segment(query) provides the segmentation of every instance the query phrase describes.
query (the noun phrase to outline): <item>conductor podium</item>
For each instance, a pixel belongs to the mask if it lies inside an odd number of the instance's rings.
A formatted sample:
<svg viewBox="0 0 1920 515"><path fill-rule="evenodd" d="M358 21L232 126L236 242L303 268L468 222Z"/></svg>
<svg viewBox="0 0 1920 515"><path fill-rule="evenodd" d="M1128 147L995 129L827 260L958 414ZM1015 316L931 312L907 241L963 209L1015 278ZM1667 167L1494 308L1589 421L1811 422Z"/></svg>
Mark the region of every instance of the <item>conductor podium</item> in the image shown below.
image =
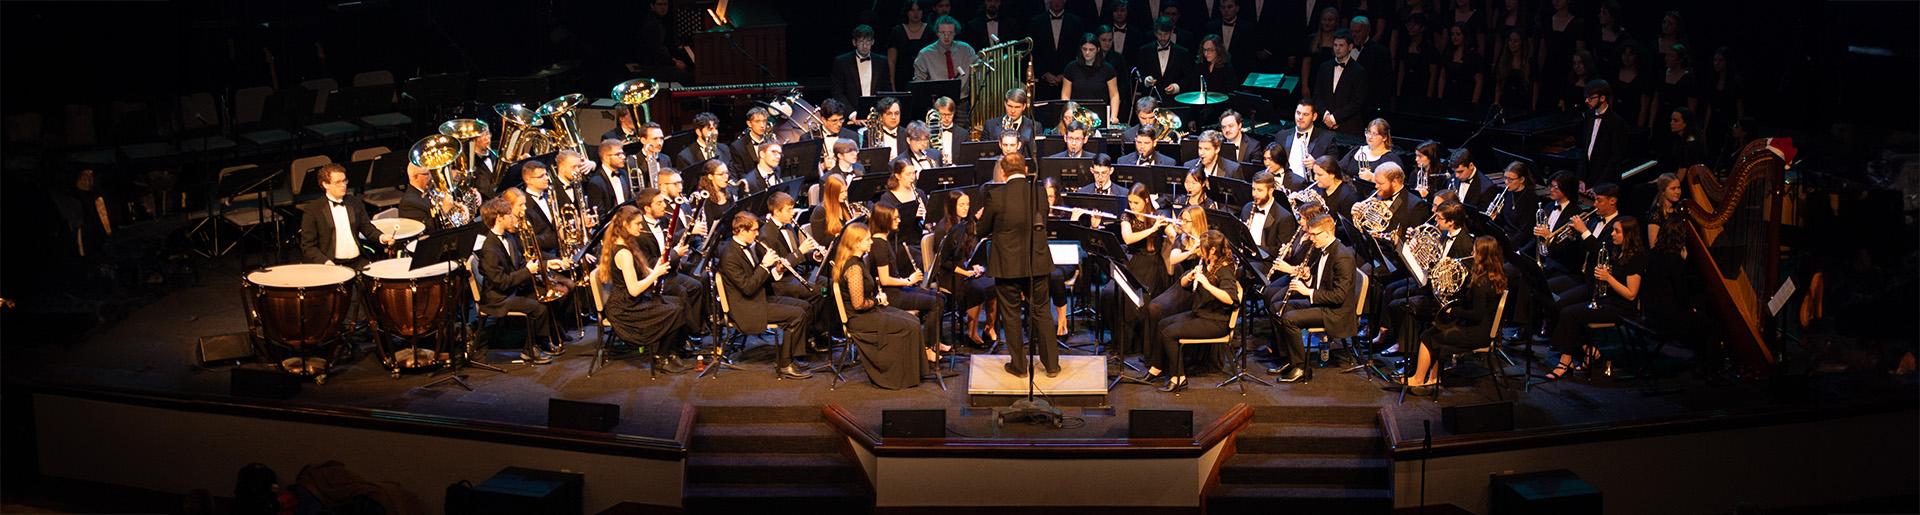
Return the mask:
<svg viewBox="0 0 1920 515"><path fill-rule="evenodd" d="M1061 373L1056 377L1050 378L1036 367L1031 373L1035 395L1045 395L1055 406L1098 407L1107 406L1107 361L1104 355L1060 355ZM1029 379L1012 375L1003 370L1010 356L1002 354L976 354L971 357L967 385L970 407L996 407L1007 406L1029 394ZM1054 345L1053 341L1041 341L1035 345Z"/></svg>

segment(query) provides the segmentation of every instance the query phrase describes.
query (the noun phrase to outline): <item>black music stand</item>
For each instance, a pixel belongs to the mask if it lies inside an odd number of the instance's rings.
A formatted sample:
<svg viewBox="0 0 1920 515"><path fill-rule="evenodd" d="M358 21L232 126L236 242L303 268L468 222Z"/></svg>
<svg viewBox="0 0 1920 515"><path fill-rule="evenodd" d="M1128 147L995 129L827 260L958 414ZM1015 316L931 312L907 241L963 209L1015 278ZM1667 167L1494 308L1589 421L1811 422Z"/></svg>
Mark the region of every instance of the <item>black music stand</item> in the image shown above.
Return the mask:
<svg viewBox="0 0 1920 515"><path fill-rule="evenodd" d="M669 134L663 141L661 153L668 156L677 156L680 151L691 145L695 144L697 135L691 130L686 130Z"/></svg>
<svg viewBox="0 0 1920 515"><path fill-rule="evenodd" d="M957 163L973 163L984 158L997 157L1000 153L996 141L967 141L954 144L954 155L951 162Z"/></svg>
<svg viewBox="0 0 1920 515"><path fill-rule="evenodd" d="M1176 159L1183 163L1189 161L1199 158L1197 149L1198 139L1191 137L1180 140L1178 144L1178 154ZM1220 156L1232 156L1237 155L1238 146L1234 143L1224 143L1220 146L1219 153Z"/></svg>
<svg viewBox="0 0 1920 515"><path fill-rule="evenodd" d="M1044 177L1056 178L1062 188L1069 189L1077 188L1087 183L1090 179L1090 169L1094 160L1089 157L1072 158L1066 157L1044 157L1039 160L1040 174Z"/></svg>
<svg viewBox="0 0 1920 515"><path fill-rule="evenodd" d="M890 173L890 163L894 156L892 147L870 147L857 150L856 163L860 164L868 174L879 173L883 174Z"/></svg>
<svg viewBox="0 0 1920 515"><path fill-rule="evenodd" d="M997 155L992 157L981 157L973 161L973 165L975 172L977 181L982 184L991 183L998 181L995 172L999 162L999 158Z"/></svg>
<svg viewBox="0 0 1920 515"><path fill-rule="evenodd" d="M911 115L923 114L932 108L933 99L941 97L957 100L961 97L962 88L960 79L948 79L946 80L925 80L911 81L907 86L909 93L903 106L903 119L914 119ZM955 108L955 115L958 116L959 109Z"/></svg>
<svg viewBox="0 0 1920 515"><path fill-rule="evenodd" d="M779 166L780 171L785 175L813 180L819 180L820 167L823 149L824 140L816 138L789 143L782 145L782 156Z"/></svg>
<svg viewBox="0 0 1920 515"><path fill-rule="evenodd" d="M1089 266L1088 258L1099 258L1111 263L1125 263L1127 258L1125 246L1116 233L1083 225L1073 221L1057 219L1050 219L1047 224L1050 242L1073 242L1080 252L1079 261L1074 266L1080 270L1081 281L1091 281L1093 276L1089 271L1096 267ZM1097 310L1084 310L1074 312L1090 311L1095 318L1094 327L1095 341L1100 343L1103 349L1107 346L1098 336L1098 327L1104 326L1105 317ZM1088 287L1081 292L1091 292L1092 288ZM1111 341L1111 334L1109 330L1107 342Z"/></svg>
<svg viewBox="0 0 1920 515"><path fill-rule="evenodd" d="M867 203L875 201L884 190L891 173L874 173L870 170L867 174L855 178L849 183L847 191L848 201L852 203ZM830 201L830 199L823 199L823 202Z"/></svg>
<svg viewBox="0 0 1920 515"><path fill-rule="evenodd" d="M954 166L937 167L920 170L916 185L923 191L939 191L957 188L973 186L983 182L977 173L978 169L976 165L958 165Z"/></svg>
<svg viewBox="0 0 1920 515"><path fill-rule="evenodd" d="M454 262L458 271L463 274L478 273L468 266L469 258L473 255L476 241L487 228L483 223L475 222L463 226L436 231L428 234L415 245L415 251L409 263L409 270L416 270L446 262ZM475 390L458 370L468 367L504 373L504 369L474 357L476 332L466 329L461 350L444 369L434 374L448 373L449 375L425 384L421 388L429 388L451 382L469 391ZM466 326L466 305L458 302L459 296L454 293L455 288L448 288L443 301L449 318L448 331L457 326ZM535 331L530 325L526 331Z"/></svg>
<svg viewBox="0 0 1920 515"><path fill-rule="evenodd" d="M1068 150L1063 136L1049 136L1041 137L1034 139L1035 152L1041 156L1052 156ZM1106 139L1089 136L1082 149L1083 156L1091 157L1096 154L1106 153L1110 145Z"/></svg>
<svg viewBox="0 0 1920 515"><path fill-rule="evenodd" d="M1252 186L1249 182L1234 178L1221 176L1210 176L1208 180L1208 195L1223 206L1242 206L1252 200Z"/></svg>

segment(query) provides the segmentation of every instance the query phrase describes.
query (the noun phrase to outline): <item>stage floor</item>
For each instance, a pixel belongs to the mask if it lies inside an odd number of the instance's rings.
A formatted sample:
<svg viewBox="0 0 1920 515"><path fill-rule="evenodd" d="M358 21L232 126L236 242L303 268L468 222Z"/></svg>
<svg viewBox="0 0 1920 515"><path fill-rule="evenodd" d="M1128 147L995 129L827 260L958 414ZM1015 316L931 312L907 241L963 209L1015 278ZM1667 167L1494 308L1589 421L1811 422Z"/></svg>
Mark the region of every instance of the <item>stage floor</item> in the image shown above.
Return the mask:
<svg viewBox="0 0 1920 515"><path fill-rule="evenodd" d="M672 438L680 406L780 406L841 404L867 424L877 427L881 409L948 408L952 428L962 436L991 436L991 409L968 407L967 374L949 378L946 392L931 380L902 392L877 389L855 371L847 383L830 390L830 376L823 373L804 381L777 380L766 352L750 353L742 371L722 371L715 378L665 374L652 381L638 359L614 362L591 378L585 375L598 339L591 333L550 366L508 365L506 374L468 369L472 393L454 386L420 387L433 379L422 373L394 379L367 354L319 385L308 384L292 403L346 406L544 426L549 397L621 405L623 420L615 432ZM196 285L177 288L132 309L125 319L68 337L15 339L0 347L0 357L9 380L202 395L227 395L229 373L224 369L205 369L196 364L195 347L198 337L244 331L237 269L206 270ZM1112 408L1068 408L1068 414L1087 422L1075 430L1012 426L999 434L1027 437L1124 437L1127 409L1193 409L1198 425L1208 422L1240 402L1255 406L1377 406L1393 410L1401 434L1419 434L1421 420L1433 420L1438 431L1440 407L1496 400L1496 390L1484 378L1470 386L1448 388L1438 401L1412 397L1399 405L1395 394L1358 375L1322 368L1312 383L1280 385L1214 388L1227 374L1212 371L1192 377L1193 388L1175 396L1142 385L1120 384L1107 395ZM1663 417L1789 402L1810 402L1896 388L1912 391L1911 381L1867 374L1844 381L1828 381L1811 396L1785 400L1760 384L1708 384L1681 370L1643 381L1569 380L1535 387L1529 392L1505 391L1506 399L1516 399L1516 425L1524 429ZM1091 336L1076 323L1075 344L1086 344ZM1251 359L1248 366L1264 379L1266 363ZM1685 359L1685 351L1669 346L1669 360Z"/></svg>

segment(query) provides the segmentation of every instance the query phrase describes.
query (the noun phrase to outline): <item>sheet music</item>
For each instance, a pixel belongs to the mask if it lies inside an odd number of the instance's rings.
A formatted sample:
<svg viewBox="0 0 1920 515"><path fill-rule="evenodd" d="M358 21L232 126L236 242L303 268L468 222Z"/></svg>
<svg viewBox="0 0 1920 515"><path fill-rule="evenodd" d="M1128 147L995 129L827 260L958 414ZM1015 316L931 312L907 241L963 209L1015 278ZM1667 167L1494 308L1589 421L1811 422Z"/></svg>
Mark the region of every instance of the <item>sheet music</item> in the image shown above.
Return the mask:
<svg viewBox="0 0 1920 515"><path fill-rule="evenodd" d="M1144 305L1141 294L1137 292L1132 284L1128 282L1127 275L1117 264L1110 264L1111 269L1110 273L1110 277L1114 283L1126 296L1131 304L1137 308Z"/></svg>
<svg viewBox="0 0 1920 515"><path fill-rule="evenodd" d="M1080 264L1080 245L1076 242L1050 242L1048 245L1053 261L1056 266L1076 266Z"/></svg>

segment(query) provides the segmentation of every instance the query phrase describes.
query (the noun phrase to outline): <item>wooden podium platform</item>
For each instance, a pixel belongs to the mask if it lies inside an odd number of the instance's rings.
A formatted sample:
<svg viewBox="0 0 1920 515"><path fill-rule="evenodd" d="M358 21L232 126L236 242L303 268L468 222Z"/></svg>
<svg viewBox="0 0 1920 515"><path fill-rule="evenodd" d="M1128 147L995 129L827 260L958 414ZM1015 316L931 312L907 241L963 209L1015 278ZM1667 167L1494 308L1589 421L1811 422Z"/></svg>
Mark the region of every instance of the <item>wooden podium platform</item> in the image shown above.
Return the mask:
<svg viewBox="0 0 1920 515"><path fill-rule="evenodd" d="M1048 378L1035 361L1032 371L1035 396L1046 397L1053 406L1107 407L1107 362L1105 356L1062 355L1060 361L1062 370L1058 377ZM973 355L970 362L967 385L970 406L981 407L1005 406L1026 396L1029 390L1029 379L1009 375L1004 368L1009 359L1009 355Z"/></svg>

